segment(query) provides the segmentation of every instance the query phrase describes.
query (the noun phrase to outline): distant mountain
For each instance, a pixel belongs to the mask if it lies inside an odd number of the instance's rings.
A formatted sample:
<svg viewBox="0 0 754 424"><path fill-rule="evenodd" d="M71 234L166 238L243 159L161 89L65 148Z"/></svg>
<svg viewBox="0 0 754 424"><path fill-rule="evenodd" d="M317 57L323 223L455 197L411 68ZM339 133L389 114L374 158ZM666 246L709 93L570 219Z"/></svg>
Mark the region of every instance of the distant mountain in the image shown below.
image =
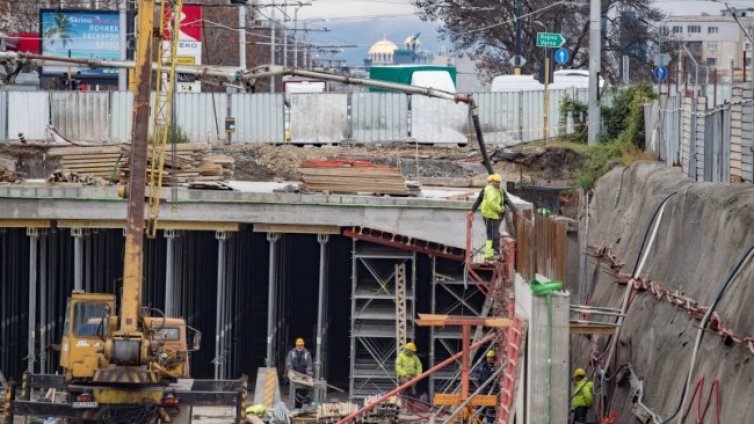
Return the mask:
<svg viewBox="0 0 754 424"><path fill-rule="evenodd" d="M362 65L370 46L384 37L401 46L405 38L417 32L421 33L420 40L422 44L422 49L428 49L436 55L442 45L449 46L439 38L438 30L439 24L420 21L418 17L410 16L402 17L385 17L356 20L341 21L335 20L321 23L332 31L325 33L311 32L310 36L315 44L356 44L357 48L346 49L336 57L345 59L349 65Z"/></svg>

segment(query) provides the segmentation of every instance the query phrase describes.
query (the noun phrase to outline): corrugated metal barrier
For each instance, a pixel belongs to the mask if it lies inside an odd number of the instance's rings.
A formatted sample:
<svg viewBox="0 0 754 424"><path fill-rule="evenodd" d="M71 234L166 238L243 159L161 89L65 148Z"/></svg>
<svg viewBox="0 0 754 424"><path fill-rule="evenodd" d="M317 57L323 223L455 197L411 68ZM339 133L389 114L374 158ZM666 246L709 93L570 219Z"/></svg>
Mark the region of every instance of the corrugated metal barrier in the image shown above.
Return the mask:
<svg viewBox="0 0 754 424"><path fill-rule="evenodd" d="M284 104L282 94L234 94L230 96L223 93L178 93L175 99L175 122L192 142L226 142L225 121L229 106L236 121L236 130L232 136L232 143L285 143L285 129L289 128L292 144L336 144L345 140L372 143L416 141L420 143L445 144L467 144L472 131L467 106L442 100L396 93L333 93L292 95L288 110ZM50 122L65 136L73 140L90 142L123 143L130 139L133 97L132 92L1 92L8 100L0 104L14 107L0 110L0 139L16 139L19 132L29 139L46 139L46 127ZM514 144L543 139L543 91L482 93L475 94L486 140L491 143ZM553 138L573 130L572 118L560 121L560 105L566 97L586 98L586 90L551 90L549 134Z"/></svg>
<svg viewBox="0 0 754 424"><path fill-rule="evenodd" d="M348 138L348 118L347 114L348 102L348 94L343 94L327 93L323 94L299 94L291 95L290 108L290 127L292 144L327 144L338 143Z"/></svg>
<svg viewBox="0 0 754 424"><path fill-rule="evenodd" d="M7 117L8 127L8 139L15 140L19 140L19 134L23 134L26 139L31 140L45 140L47 137L47 127L50 121L50 96L48 92L30 91L11 91L7 93L8 97Z"/></svg>
<svg viewBox="0 0 754 424"><path fill-rule="evenodd" d="M236 118L236 131L233 137L233 143L284 143L284 130L285 132L283 94L259 94L236 94L232 96L233 112Z"/></svg>
<svg viewBox="0 0 754 424"><path fill-rule="evenodd" d="M352 93L351 98L351 139L360 142L382 142L403 141L407 140L409 131L408 122L408 97L399 93Z"/></svg>
<svg viewBox="0 0 754 424"><path fill-rule="evenodd" d="M111 105L110 122L110 142L115 143L123 143L129 141L131 136L132 117L133 93L129 91L124 92L111 92L110 107Z"/></svg>
<svg viewBox="0 0 754 424"><path fill-rule="evenodd" d="M108 117L110 110L109 100L111 96L106 92L58 91L50 92L51 114L51 122L53 127L62 135L72 140L83 141L107 141L109 137L109 121Z"/></svg>
<svg viewBox="0 0 754 424"><path fill-rule="evenodd" d="M220 93L177 93L175 99L175 122L192 142L207 142L212 143L224 141L226 137L225 128L225 120L227 108L228 95Z"/></svg>
<svg viewBox="0 0 754 424"><path fill-rule="evenodd" d="M8 100L8 92L0 89L0 140L4 140L8 138L7 134L8 126L7 118Z"/></svg>

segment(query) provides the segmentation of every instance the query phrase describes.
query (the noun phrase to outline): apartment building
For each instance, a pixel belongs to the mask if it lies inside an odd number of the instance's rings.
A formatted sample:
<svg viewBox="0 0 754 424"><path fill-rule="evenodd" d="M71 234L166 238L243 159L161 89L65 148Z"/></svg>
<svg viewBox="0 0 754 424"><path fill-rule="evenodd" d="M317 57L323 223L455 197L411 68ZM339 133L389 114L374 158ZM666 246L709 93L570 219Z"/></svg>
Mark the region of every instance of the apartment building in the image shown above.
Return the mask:
<svg viewBox="0 0 754 424"><path fill-rule="evenodd" d="M741 68L744 64L744 51L750 48L748 37L734 17L728 10L723 10L720 15L710 15L706 14L698 15L678 16L670 15L664 23L663 31L670 40L683 43L694 58L701 64L724 72L733 68ZM734 9L734 13L749 34L754 35L754 7L745 9ZM746 64L750 64L750 52L747 57Z"/></svg>

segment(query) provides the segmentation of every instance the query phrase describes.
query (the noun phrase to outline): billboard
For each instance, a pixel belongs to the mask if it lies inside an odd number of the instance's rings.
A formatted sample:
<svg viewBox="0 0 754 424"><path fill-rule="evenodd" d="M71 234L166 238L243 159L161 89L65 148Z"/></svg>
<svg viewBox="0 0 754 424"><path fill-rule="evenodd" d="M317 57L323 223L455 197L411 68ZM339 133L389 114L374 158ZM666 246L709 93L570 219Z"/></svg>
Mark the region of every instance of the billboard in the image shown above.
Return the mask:
<svg viewBox="0 0 754 424"><path fill-rule="evenodd" d="M67 10L51 9L41 9L40 14L40 32L42 40L42 55L87 59L120 60L120 29L118 11ZM117 77L118 70L114 69L96 68L69 66L46 66L41 70L45 74L64 74L70 72L75 75L94 77Z"/></svg>
<svg viewBox="0 0 754 424"><path fill-rule="evenodd" d="M182 14L180 20L180 30L176 55L177 64L182 65L202 65L202 9L201 5L193 4L184 4L182 8ZM194 76L181 74L177 74L176 79L176 88L178 92L201 92L201 83L197 81ZM168 22L172 15L172 10L166 7L166 11ZM170 36L170 32L165 30L164 40L169 40ZM169 43L163 41L163 48L169 48Z"/></svg>

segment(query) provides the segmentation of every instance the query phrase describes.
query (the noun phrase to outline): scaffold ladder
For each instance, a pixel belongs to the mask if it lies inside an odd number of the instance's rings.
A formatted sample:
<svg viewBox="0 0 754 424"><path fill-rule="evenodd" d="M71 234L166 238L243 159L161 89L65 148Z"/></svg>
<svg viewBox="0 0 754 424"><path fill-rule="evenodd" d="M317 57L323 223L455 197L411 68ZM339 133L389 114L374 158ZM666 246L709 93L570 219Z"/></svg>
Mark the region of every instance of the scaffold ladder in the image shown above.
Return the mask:
<svg viewBox="0 0 754 424"><path fill-rule="evenodd" d="M397 352L402 352L405 348L407 341L407 318L406 295L406 263L395 264L395 293L396 315L396 344Z"/></svg>

